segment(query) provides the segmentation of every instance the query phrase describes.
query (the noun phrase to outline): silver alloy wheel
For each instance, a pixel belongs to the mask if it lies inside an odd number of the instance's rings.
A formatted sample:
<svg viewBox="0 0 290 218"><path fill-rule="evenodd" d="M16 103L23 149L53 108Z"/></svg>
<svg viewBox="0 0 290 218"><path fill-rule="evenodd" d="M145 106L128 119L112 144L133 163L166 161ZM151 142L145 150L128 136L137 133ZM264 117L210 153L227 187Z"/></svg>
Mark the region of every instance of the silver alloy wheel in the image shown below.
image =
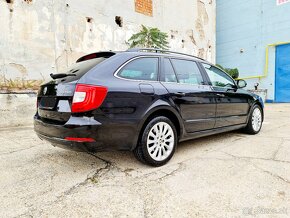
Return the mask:
<svg viewBox="0 0 290 218"><path fill-rule="evenodd" d="M255 132L256 130L256 132L260 130L262 122L262 117L261 110L257 107L256 107L253 112L252 115L252 126L254 130Z"/></svg>
<svg viewBox="0 0 290 218"><path fill-rule="evenodd" d="M174 138L174 133L172 128L168 123L164 122L157 122L150 130L147 139L147 150L151 158L152 158L156 161L162 161L169 157L173 150L174 146L175 139Z"/></svg>

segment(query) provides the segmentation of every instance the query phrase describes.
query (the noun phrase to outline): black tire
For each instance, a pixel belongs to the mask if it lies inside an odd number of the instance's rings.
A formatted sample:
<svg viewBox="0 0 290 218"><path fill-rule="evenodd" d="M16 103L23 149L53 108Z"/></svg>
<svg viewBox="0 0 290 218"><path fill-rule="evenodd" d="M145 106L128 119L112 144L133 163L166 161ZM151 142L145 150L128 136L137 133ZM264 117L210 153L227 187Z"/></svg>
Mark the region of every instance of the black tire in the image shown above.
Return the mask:
<svg viewBox="0 0 290 218"><path fill-rule="evenodd" d="M136 159L140 161L141 163L146 164L147 164L145 160L141 146L137 146L133 151L133 153Z"/></svg>
<svg viewBox="0 0 290 218"><path fill-rule="evenodd" d="M250 113L250 114L247 126L243 129L244 132L248 134L254 135L260 132L262 126L263 120L263 112L260 106L256 104L257 105L254 105ZM253 121L253 115L255 110L260 110L261 116L261 123L259 128L257 129L254 128Z"/></svg>
<svg viewBox="0 0 290 218"><path fill-rule="evenodd" d="M142 132L139 139L138 145L133 152L136 158L141 162L151 166L158 167L163 165L167 163L172 157L175 151L177 143L177 133L175 125L166 117L160 116L161 117L156 117L152 119L151 119ZM163 142L164 146L164 140L169 140L171 139L170 144L170 149L167 149L164 148L168 146L163 147L163 149L165 149L161 151L161 148L159 150L156 155L161 154L159 155L164 155L165 159L159 160L152 158L152 156L156 149L158 150L158 147L155 143L154 143L152 147L156 147L150 154L148 148L149 145L150 147L150 141L148 146L147 147L147 143L148 135L154 131L153 128L154 126L164 124L164 123L168 124L171 128L171 130L169 130L161 137L165 138L164 139L162 143L162 141L160 142L159 147L161 147ZM168 133L169 135L168 138L165 137ZM169 131L172 132L169 134ZM164 131L166 132L164 127Z"/></svg>

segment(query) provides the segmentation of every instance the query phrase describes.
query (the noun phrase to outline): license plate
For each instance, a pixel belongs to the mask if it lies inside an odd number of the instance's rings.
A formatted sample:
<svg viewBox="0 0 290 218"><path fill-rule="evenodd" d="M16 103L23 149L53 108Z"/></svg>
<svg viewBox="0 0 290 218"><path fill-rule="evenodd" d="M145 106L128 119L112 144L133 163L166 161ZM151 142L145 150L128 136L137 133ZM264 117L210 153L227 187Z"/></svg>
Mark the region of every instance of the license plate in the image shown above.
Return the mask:
<svg viewBox="0 0 290 218"><path fill-rule="evenodd" d="M45 109L52 109L54 108L56 104L56 100L58 100L54 97L42 97L40 101L40 103L39 107Z"/></svg>

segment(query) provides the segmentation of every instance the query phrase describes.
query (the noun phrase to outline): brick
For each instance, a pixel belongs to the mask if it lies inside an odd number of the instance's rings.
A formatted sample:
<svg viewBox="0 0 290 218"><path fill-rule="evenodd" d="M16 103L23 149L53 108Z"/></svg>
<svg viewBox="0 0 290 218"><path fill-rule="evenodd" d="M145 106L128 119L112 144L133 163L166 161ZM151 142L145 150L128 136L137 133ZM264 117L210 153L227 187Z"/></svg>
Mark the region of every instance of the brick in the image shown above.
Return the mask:
<svg viewBox="0 0 290 218"><path fill-rule="evenodd" d="M149 16L153 16L153 4L152 0L135 0L135 11L142 14Z"/></svg>

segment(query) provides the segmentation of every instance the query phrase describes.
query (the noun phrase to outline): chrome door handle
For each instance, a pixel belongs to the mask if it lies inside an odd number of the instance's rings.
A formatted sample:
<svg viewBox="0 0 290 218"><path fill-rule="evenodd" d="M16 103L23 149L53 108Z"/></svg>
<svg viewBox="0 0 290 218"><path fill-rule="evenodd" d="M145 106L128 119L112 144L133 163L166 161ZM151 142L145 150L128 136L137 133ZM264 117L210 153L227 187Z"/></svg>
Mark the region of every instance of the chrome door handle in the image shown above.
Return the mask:
<svg viewBox="0 0 290 218"><path fill-rule="evenodd" d="M216 95L219 97L226 97L224 96L226 95L222 94L217 93Z"/></svg>
<svg viewBox="0 0 290 218"><path fill-rule="evenodd" d="M183 92L178 92L174 94L179 97L183 97L187 94Z"/></svg>

